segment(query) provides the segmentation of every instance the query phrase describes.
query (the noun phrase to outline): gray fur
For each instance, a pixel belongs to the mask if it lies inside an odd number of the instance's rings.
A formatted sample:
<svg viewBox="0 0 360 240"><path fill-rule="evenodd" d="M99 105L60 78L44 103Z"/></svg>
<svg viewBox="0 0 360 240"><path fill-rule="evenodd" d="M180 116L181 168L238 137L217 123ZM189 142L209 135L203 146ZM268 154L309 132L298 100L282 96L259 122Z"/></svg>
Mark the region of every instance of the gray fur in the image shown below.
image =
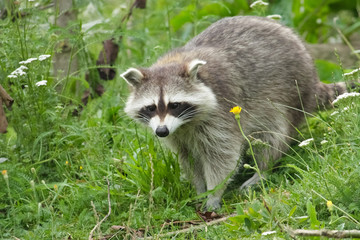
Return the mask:
<svg viewBox="0 0 360 240"><path fill-rule="evenodd" d="M299 38L292 30L270 19L246 16L240 17L225 18L215 23L203 32L191 40L183 47L174 50L163 56L150 68L139 69L144 77L138 85L132 87L132 92L127 103L125 110L130 116L135 117L140 108L152 102L156 105L159 98L168 96L171 102L171 96L183 97L197 108L195 116L189 121L176 125L176 129L163 139L173 150L179 153L181 167L191 179L198 193L213 189L227 177L237 167L239 159L246 149L246 143L241 135L233 114L229 113L230 108L236 104L242 107L241 124L245 134L262 140L271 146L255 150L255 156L261 171L267 170L270 163L278 159L287 150L291 135L304 118L303 110L309 112L316 110L317 106L329 103L336 95L346 91L344 85L327 85L320 82L317 76L312 59ZM207 208L219 208L223 188L208 197ZM260 178L256 175L247 183L251 184ZM193 60L204 61L194 68ZM189 71L192 67L198 72ZM160 119L160 125L166 123Z"/></svg>

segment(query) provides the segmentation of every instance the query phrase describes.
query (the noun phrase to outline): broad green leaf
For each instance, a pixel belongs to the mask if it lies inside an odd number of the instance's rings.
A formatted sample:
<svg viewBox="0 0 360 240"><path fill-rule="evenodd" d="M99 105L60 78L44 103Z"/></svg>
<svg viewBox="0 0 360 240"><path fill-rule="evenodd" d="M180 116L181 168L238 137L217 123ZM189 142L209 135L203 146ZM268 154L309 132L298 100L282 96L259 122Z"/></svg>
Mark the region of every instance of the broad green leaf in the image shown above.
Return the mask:
<svg viewBox="0 0 360 240"><path fill-rule="evenodd" d="M307 205L307 212L310 218L311 229L318 229L320 224L320 223L317 218L317 213L315 207L310 200L308 200Z"/></svg>

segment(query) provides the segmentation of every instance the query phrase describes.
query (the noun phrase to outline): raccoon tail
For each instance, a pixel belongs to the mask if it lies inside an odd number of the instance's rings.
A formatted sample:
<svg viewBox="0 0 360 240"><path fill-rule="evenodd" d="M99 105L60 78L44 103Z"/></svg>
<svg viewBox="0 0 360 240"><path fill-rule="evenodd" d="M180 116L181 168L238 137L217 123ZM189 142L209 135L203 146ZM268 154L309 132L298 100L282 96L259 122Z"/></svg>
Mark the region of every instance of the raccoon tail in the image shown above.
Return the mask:
<svg viewBox="0 0 360 240"><path fill-rule="evenodd" d="M359 86L359 82L351 82L347 83L343 82L328 84L323 83L319 81L316 87L316 95L318 103L318 104L322 109L326 106L328 106L334 101L336 97L344 93L349 92L349 89L353 89Z"/></svg>

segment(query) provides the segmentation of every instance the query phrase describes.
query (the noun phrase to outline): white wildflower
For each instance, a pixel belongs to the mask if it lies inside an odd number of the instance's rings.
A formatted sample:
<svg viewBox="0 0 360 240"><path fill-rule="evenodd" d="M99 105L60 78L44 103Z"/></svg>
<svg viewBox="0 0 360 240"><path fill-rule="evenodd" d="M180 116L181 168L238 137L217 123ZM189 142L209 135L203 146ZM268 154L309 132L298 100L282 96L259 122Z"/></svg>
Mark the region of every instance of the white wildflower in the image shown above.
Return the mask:
<svg viewBox="0 0 360 240"><path fill-rule="evenodd" d="M325 144L329 142L327 140L323 140L319 143L322 145L324 145Z"/></svg>
<svg viewBox="0 0 360 240"><path fill-rule="evenodd" d="M10 74L13 75L23 75L24 72L23 69L19 68L15 70Z"/></svg>
<svg viewBox="0 0 360 240"><path fill-rule="evenodd" d="M360 93L354 92L350 92L352 93L344 93L338 96L332 103L333 104L337 103L339 100L344 99L350 97L355 97L360 96Z"/></svg>
<svg viewBox="0 0 360 240"><path fill-rule="evenodd" d="M26 72L23 71L29 69L25 66L21 65L20 67L15 70L9 75L8 74L8 78L18 78L16 77L26 75Z"/></svg>
<svg viewBox="0 0 360 240"><path fill-rule="evenodd" d="M43 86L47 85L47 80L41 80L43 81L36 82L35 85L38 86Z"/></svg>
<svg viewBox="0 0 360 240"><path fill-rule="evenodd" d="M41 61L45 60L50 57L52 56L48 54L44 54L46 55L40 55L38 58L39 61Z"/></svg>
<svg viewBox="0 0 360 240"><path fill-rule="evenodd" d="M342 110L345 111L349 110L349 107L346 107Z"/></svg>
<svg viewBox="0 0 360 240"><path fill-rule="evenodd" d="M263 2L262 0L260 0L253 2L250 6L250 8L253 8L258 5L261 6L259 5L266 6L269 4L267 2Z"/></svg>
<svg viewBox="0 0 360 240"><path fill-rule="evenodd" d="M275 231L266 231L268 232L263 232L262 235L263 236L274 234L277 232Z"/></svg>
<svg viewBox="0 0 360 240"><path fill-rule="evenodd" d="M16 72L16 75L21 76L26 75L26 72L22 71L24 70L20 70Z"/></svg>
<svg viewBox="0 0 360 240"><path fill-rule="evenodd" d="M24 61L20 61L19 64L27 64L32 62L33 61L37 60L37 58L30 58Z"/></svg>
<svg viewBox="0 0 360 240"><path fill-rule="evenodd" d="M273 14L275 15L268 15L267 18L274 19L274 20L278 20L282 18L282 16L277 14Z"/></svg>
<svg viewBox="0 0 360 240"><path fill-rule="evenodd" d="M311 138L306 140L305 140L300 143L299 146L301 147L306 146L315 139Z"/></svg>
<svg viewBox="0 0 360 240"><path fill-rule="evenodd" d="M343 76L348 76L352 75L357 72L360 71L360 67L359 69L356 69L348 73L344 73Z"/></svg>
<svg viewBox="0 0 360 240"><path fill-rule="evenodd" d="M17 70L25 70L29 69L25 66L21 65L18 69L17 67ZM15 69L15 71L16 71L16 70Z"/></svg>
<svg viewBox="0 0 360 240"><path fill-rule="evenodd" d="M329 115L332 116L333 116L339 113L338 111L334 111L334 112Z"/></svg>

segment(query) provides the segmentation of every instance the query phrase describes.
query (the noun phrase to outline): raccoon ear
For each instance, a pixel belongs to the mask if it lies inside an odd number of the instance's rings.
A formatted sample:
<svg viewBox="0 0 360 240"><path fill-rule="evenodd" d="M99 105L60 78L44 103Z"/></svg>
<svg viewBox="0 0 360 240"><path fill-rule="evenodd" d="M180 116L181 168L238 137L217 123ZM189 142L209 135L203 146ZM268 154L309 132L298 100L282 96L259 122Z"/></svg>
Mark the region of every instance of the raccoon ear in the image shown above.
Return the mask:
<svg viewBox="0 0 360 240"><path fill-rule="evenodd" d="M128 84L134 87L135 87L141 83L144 76L138 69L134 68L129 68L129 69L120 75Z"/></svg>
<svg viewBox="0 0 360 240"><path fill-rule="evenodd" d="M197 75L198 69L199 67L206 64L206 61L201 60L197 59L195 59L193 60L189 63L187 67L188 67L187 70L190 77L191 78L196 78L196 73Z"/></svg>

